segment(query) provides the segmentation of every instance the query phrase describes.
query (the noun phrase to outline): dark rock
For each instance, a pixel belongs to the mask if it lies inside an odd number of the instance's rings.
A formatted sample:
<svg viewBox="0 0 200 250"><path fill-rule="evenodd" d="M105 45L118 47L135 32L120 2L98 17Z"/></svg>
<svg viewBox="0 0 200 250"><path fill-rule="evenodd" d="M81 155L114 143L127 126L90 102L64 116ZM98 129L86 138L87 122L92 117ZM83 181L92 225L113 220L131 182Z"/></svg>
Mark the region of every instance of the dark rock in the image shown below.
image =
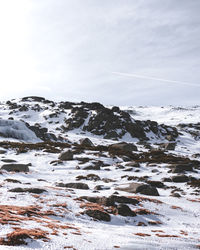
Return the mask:
<svg viewBox="0 0 200 250"><path fill-rule="evenodd" d="M109 187L107 187L103 185L98 185L94 187L94 190L107 190L111 188Z"/></svg>
<svg viewBox="0 0 200 250"><path fill-rule="evenodd" d="M165 177L161 179L163 180L161 181L166 182L172 182L171 178Z"/></svg>
<svg viewBox="0 0 200 250"><path fill-rule="evenodd" d="M171 142L167 143L164 143L160 145L160 148L166 150L175 150L176 144L177 143Z"/></svg>
<svg viewBox="0 0 200 250"><path fill-rule="evenodd" d="M81 146L91 147L95 146L94 145L90 139L89 138L85 138L83 139L82 139L79 141Z"/></svg>
<svg viewBox="0 0 200 250"><path fill-rule="evenodd" d="M120 113L118 112L120 112L120 108L116 106L113 106L111 110L114 112Z"/></svg>
<svg viewBox="0 0 200 250"><path fill-rule="evenodd" d="M179 175L171 177L172 181L175 182L180 183L184 182L188 182L189 180L189 178L185 175Z"/></svg>
<svg viewBox="0 0 200 250"><path fill-rule="evenodd" d="M84 213L93 218L97 220L104 221L105 221L109 222L111 219L110 215L109 214L96 209L95 210L91 210L89 209L84 212Z"/></svg>
<svg viewBox="0 0 200 250"><path fill-rule="evenodd" d="M100 165L96 164L96 165L87 166L82 169L84 170L100 170Z"/></svg>
<svg viewBox="0 0 200 250"><path fill-rule="evenodd" d="M93 174L89 174L86 176L77 176L76 179L79 180L86 179L84 180L98 181L102 179L97 175Z"/></svg>
<svg viewBox="0 0 200 250"><path fill-rule="evenodd" d="M121 143L117 143L115 144L109 145L109 150L118 150L130 152L135 151L137 151L137 147L133 144L124 142L119 142Z"/></svg>
<svg viewBox="0 0 200 250"><path fill-rule="evenodd" d="M182 196L178 193L172 193L171 196L178 198L180 198Z"/></svg>
<svg viewBox="0 0 200 250"><path fill-rule="evenodd" d="M35 133L35 135L39 138L44 141L56 141L58 140L56 136L54 134L50 133L48 133L48 129L47 128L43 128L39 125L41 124L37 124L30 126L26 121L26 126Z"/></svg>
<svg viewBox="0 0 200 250"><path fill-rule="evenodd" d="M40 194L44 192L48 192L44 189L38 188L12 188L14 189L10 189L9 192L18 192L16 193L20 192L18 193L26 192L31 193Z"/></svg>
<svg viewBox="0 0 200 250"><path fill-rule="evenodd" d="M112 201L113 199L114 204L115 202L119 203L123 203L135 205L139 203L139 201L137 199L125 197L126 196L120 196L112 195L109 197Z"/></svg>
<svg viewBox="0 0 200 250"><path fill-rule="evenodd" d="M89 188L90 187L86 184L84 183L80 183L76 182L78 183L65 183L67 184L59 183L56 185L59 187L63 187L75 189L81 189L88 190Z"/></svg>
<svg viewBox="0 0 200 250"><path fill-rule="evenodd" d="M125 164L125 166L134 167L135 168L139 168L140 166L140 164L136 162L132 161L134 162L129 162Z"/></svg>
<svg viewBox="0 0 200 250"><path fill-rule="evenodd" d="M115 202L114 204L114 199L111 197L107 197L109 198L102 196L104 197L97 197L99 196L94 197L88 196L83 196L79 198L84 199L90 202L99 204L107 206L114 206Z"/></svg>
<svg viewBox="0 0 200 250"><path fill-rule="evenodd" d="M115 180L108 178L102 178L102 181L106 183L115 182Z"/></svg>
<svg viewBox="0 0 200 250"><path fill-rule="evenodd" d="M4 154L8 151L2 149L0 149L0 154Z"/></svg>
<svg viewBox="0 0 200 250"><path fill-rule="evenodd" d="M103 167L108 166L101 161L96 161L98 162L93 162L91 166L87 166L82 169L85 170L100 170L102 166Z"/></svg>
<svg viewBox="0 0 200 250"><path fill-rule="evenodd" d="M31 165L29 164L5 164L0 168L3 170L5 170L9 172L13 171L16 172L29 172L29 167L27 167Z"/></svg>
<svg viewBox="0 0 200 250"><path fill-rule="evenodd" d="M130 206L128 206L124 204L121 204L117 206L118 214L122 216L136 216L136 213L132 211L129 207Z"/></svg>
<svg viewBox="0 0 200 250"><path fill-rule="evenodd" d="M128 168L123 170L124 172L128 172L133 171L133 168Z"/></svg>
<svg viewBox="0 0 200 250"><path fill-rule="evenodd" d="M66 150L68 151L63 152L59 155L58 159L64 161L73 160L74 153L70 150Z"/></svg>
<svg viewBox="0 0 200 250"><path fill-rule="evenodd" d="M159 194L156 188L151 186L151 185L135 183L132 183L130 184L126 187L119 187L121 186L114 188L117 190L123 191L131 193L140 193L146 195L155 196L159 196Z"/></svg>
<svg viewBox="0 0 200 250"><path fill-rule="evenodd" d="M172 173L184 173L185 171L189 171L193 172L193 168L192 164L173 164L168 167L171 169L172 169Z"/></svg>
<svg viewBox="0 0 200 250"><path fill-rule="evenodd" d="M166 187L165 186L161 181L154 181L148 180L145 182L153 187L162 188Z"/></svg>
<svg viewBox="0 0 200 250"><path fill-rule="evenodd" d="M21 181L13 179L10 179L8 178L3 181L14 183L21 183Z"/></svg>
<svg viewBox="0 0 200 250"><path fill-rule="evenodd" d="M6 163L12 163L16 162L16 160L10 159L2 159L0 160Z"/></svg>

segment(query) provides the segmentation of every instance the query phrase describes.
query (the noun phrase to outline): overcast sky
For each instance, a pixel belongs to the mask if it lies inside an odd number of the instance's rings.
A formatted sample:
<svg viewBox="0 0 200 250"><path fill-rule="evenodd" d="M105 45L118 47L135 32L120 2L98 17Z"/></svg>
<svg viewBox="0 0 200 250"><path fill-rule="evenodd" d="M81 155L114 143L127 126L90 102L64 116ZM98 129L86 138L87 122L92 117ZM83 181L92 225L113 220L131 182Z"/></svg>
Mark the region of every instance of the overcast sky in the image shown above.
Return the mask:
<svg viewBox="0 0 200 250"><path fill-rule="evenodd" d="M200 104L200 0L16 0L0 0L0 81L1 87L0 96L1 100L30 95L39 95L53 100L88 101L97 101L105 104L122 105L191 105ZM156 78L170 81L156 80ZM118 72L124 74L112 74Z"/></svg>

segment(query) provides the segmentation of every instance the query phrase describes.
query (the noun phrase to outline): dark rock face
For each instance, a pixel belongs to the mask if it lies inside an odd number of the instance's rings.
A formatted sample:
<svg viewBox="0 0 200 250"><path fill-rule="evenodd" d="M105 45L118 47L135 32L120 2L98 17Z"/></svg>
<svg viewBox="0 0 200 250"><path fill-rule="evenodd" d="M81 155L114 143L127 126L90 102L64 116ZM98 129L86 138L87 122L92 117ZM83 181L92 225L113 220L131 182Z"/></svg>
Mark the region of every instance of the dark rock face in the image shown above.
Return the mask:
<svg viewBox="0 0 200 250"><path fill-rule="evenodd" d="M104 221L105 221L109 222L111 219L110 215L107 213L103 212L99 210L92 210L88 209L90 210L86 210L84 213L93 218L97 220Z"/></svg>
<svg viewBox="0 0 200 250"><path fill-rule="evenodd" d="M66 131L72 130L76 128L80 128L84 131L90 132L96 135L103 135L105 139L119 139L123 137L127 132L134 138L138 138L139 140L146 141L150 139L146 134L151 131L155 138L163 138L167 139L170 136L171 139L175 140L178 135L177 129L171 127L163 125L158 125L158 123L150 120L144 121L133 120L128 112L124 111L121 111L118 107L114 107L111 109L105 107L101 104L97 103L86 103L83 102L72 105L69 103L62 103L62 107L71 108L72 116L64 121L66 125L62 128ZM88 121L86 125L85 122L86 118Z"/></svg>
<svg viewBox="0 0 200 250"><path fill-rule="evenodd" d="M109 145L109 149L112 150L112 149L115 150L120 150L129 152L136 151L137 151L137 147L133 144L124 142L119 142L121 143L117 143L115 144Z"/></svg>
<svg viewBox="0 0 200 250"><path fill-rule="evenodd" d="M27 167L31 165L29 164L5 164L0 168L3 170L5 170L9 172L13 171L16 172L29 172L29 167Z"/></svg>
<svg viewBox="0 0 200 250"><path fill-rule="evenodd" d="M185 175L177 175L179 176L174 176L171 178L173 182L181 183L184 182L188 182L189 181L189 177L188 177Z"/></svg>
<svg viewBox="0 0 200 250"><path fill-rule="evenodd" d="M120 186L114 189L127 192L132 193L138 193L146 195L155 196L159 196L159 194L156 188L151 186L151 185L137 183L133 183L129 184L127 187L120 187Z"/></svg>
<svg viewBox="0 0 200 250"><path fill-rule="evenodd" d="M44 141L57 141L57 137L53 134L52 133L48 133L48 129L47 128L43 128L38 124L33 125L35 126L30 126L27 122L26 125L29 129L33 131L37 137Z"/></svg>
<svg viewBox="0 0 200 250"><path fill-rule="evenodd" d="M19 193L17 192L21 193L25 192L37 194L40 194L47 191L45 189L37 188L13 188L15 189L10 189L9 192L15 192Z"/></svg>
<svg viewBox="0 0 200 250"><path fill-rule="evenodd" d="M58 159L64 161L73 160L73 156L74 156L73 152L70 150L66 150L68 151L63 152L59 155Z"/></svg>
<svg viewBox="0 0 200 250"><path fill-rule="evenodd" d="M128 206L124 204L121 204L117 206L118 214L122 216L136 216L136 213L132 211L129 207L130 206Z"/></svg>
<svg viewBox="0 0 200 250"><path fill-rule="evenodd" d="M76 189L81 189L88 190L89 188L90 187L86 184L84 183L68 183L64 184L62 183L58 183L60 184L56 184L58 185L56 186L69 188Z"/></svg>

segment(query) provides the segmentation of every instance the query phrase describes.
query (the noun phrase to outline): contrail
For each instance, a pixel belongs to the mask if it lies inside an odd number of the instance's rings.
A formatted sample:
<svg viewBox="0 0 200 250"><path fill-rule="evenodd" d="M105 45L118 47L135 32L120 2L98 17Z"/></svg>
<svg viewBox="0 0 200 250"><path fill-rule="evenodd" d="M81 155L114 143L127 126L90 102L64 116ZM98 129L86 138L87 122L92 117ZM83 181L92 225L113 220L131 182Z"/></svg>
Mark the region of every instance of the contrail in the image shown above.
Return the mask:
<svg viewBox="0 0 200 250"><path fill-rule="evenodd" d="M161 81L166 82L185 85L191 86L200 87L200 85L199 84L186 82L178 81L170 80L159 78L147 76L135 74L124 73L118 72L113 72L111 73L116 75L129 77L138 78L149 80Z"/></svg>

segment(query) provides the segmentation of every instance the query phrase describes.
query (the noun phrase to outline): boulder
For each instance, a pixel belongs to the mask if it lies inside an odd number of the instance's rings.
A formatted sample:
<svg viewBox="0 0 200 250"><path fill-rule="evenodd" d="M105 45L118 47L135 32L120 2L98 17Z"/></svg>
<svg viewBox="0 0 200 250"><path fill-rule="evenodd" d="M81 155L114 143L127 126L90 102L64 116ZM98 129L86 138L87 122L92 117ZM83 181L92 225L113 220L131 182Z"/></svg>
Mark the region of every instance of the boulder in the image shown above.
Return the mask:
<svg viewBox="0 0 200 250"><path fill-rule="evenodd" d="M180 183L184 182L188 182L189 181L189 177L185 175L179 175L171 177L172 181L175 182Z"/></svg>
<svg viewBox="0 0 200 250"><path fill-rule="evenodd" d="M44 189L38 188L22 188L18 187L20 188L14 188L9 190L9 192L18 192L16 193L20 192L19 193L25 192L37 194L40 194L44 192L48 192Z"/></svg>
<svg viewBox="0 0 200 250"><path fill-rule="evenodd" d="M121 143L117 143L109 145L109 150L118 150L130 152L135 151L137 151L137 147L133 144L124 142L119 142Z"/></svg>
<svg viewBox="0 0 200 250"><path fill-rule="evenodd" d="M79 198L84 199L90 202L96 203L107 206L114 206L116 202L117 203L122 203L135 205L139 203L140 202L136 199L130 198L123 196L112 195L108 197L103 196L101 197L96 196L96 197L87 196L83 196Z"/></svg>
<svg viewBox="0 0 200 250"><path fill-rule="evenodd" d="M153 187L162 188L166 187L165 186L161 181L154 181L148 180L145 182Z"/></svg>
<svg viewBox="0 0 200 250"><path fill-rule="evenodd" d="M63 152L59 155L58 159L64 161L73 160L74 153L70 150L68 150Z"/></svg>
<svg viewBox="0 0 200 250"><path fill-rule="evenodd" d="M135 205L139 203L139 202L138 200L133 198L129 198L125 196L122 196L112 195L108 198L112 199L114 203L116 202L118 203L122 203Z"/></svg>
<svg viewBox="0 0 200 250"><path fill-rule="evenodd" d="M193 172L194 171L193 168L192 164L173 164L168 167L171 169L172 169L172 173L184 173L185 171L189 171Z"/></svg>
<svg viewBox="0 0 200 250"><path fill-rule="evenodd" d="M75 189L81 189L88 190L89 188L90 187L86 184L84 183L80 183L76 182L78 183L65 183L67 184L62 183L58 183L57 186L59 187L63 187Z"/></svg>
<svg viewBox="0 0 200 250"><path fill-rule="evenodd" d="M9 172L13 172L11 171L18 172L29 172L29 168L28 166L32 165L30 164L6 164L2 165L1 169L4 170L8 171Z"/></svg>
<svg viewBox="0 0 200 250"><path fill-rule="evenodd" d="M132 211L129 207L130 206L128 206L124 204L121 204L117 206L118 214L122 216L136 216L136 213Z"/></svg>
<svg viewBox="0 0 200 250"><path fill-rule="evenodd" d="M140 168L140 164L134 161L132 161L125 164L125 166L127 166L135 168Z"/></svg>
<svg viewBox="0 0 200 250"><path fill-rule="evenodd" d="M79 141L81 146L91 147L95 146L94 145L90 139L88 138L82 138L84 139L80 139L80 141Z"/></svg>
<svg viewBox="0 0 200 250"><path fill-rule="evenodd" d="M6 178L8 179L6 179L3 181L14 183L20 183L21 185L21 181L14 179Z"/></svg>
<svg viewBox="0 0 200 250"><path fill-rule="evenodd" d="M177 143L171 142L167 143L164 143L160 145L160 149L169 150L175 150L176 144Z"/></svg>
<svg viewBox="0 0 200 250"><path fill-rule="evenodd" d="M96 209L94 210L89 209L84 212L84 213L93 218L96 220L105 221L109 222L111 219L110 215L109 214Z"/></svg>
<svg viewBox="0 0 200 250"><path fill-rule="evenodd" d="M124 186L120 187L121 186L114 188L117 190L124 191L130 193L138 193L146 195L155 196L159 196L159 194L156 188L151 186L151 185L146 184L134 183L129 183L131 184L127 184L129 185L125 187Z"/></svg>

